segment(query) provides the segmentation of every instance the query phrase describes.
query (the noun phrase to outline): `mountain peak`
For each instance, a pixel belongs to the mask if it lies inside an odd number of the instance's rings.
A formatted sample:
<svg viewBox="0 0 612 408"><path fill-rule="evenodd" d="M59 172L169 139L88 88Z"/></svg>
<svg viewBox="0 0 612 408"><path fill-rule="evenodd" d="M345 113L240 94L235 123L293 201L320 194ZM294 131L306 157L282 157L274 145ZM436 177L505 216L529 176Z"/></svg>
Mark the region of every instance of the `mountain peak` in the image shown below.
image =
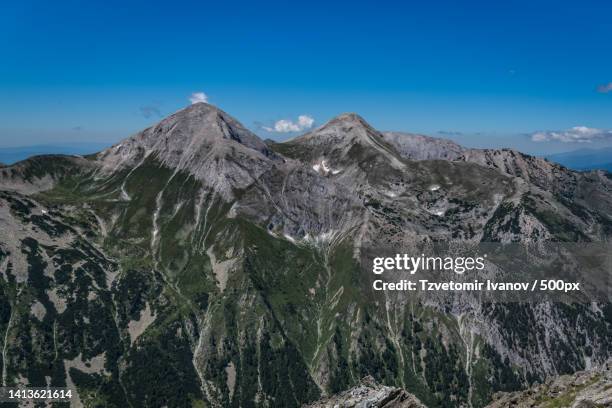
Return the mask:
<svg viewBox="0 0 612 408"><path fill-rule="evenodd" d="M161 158L172 156L174 161L186 155L191 155L196 151L207 149L218 148L222 145L232 145L236 143L266 156L271 153L264 142L257 136L244 127L241 123L219 108L210 104L201 102L193 104L174 113L152 126L124 140L101 153L100 158L107 159L119 153L130 156L136 151L154 152Z"/></svg>
<svg viewBox="0 0 612 408"><path fill-rule="evenodd" d="M345 166L350 164L354 164L373 155L384 158L394 167L399 168L404 167L396 151L384 140L383 135L369 124L359 115L355 113L344 113L332 119L322 126L306 134L286 142L292 145L308 147L300 150L304 160L318 162L324 158L333 159L336 164Z"/></svg>
<svg viewBox="0 0 612 408"><path fill-rule="evenodd" d="M215 105L203 102L198 102L192 104L177 111L166 118L168 119L174 116L179 116L183 117L191 115L216 115L220 117L224 117L231 118L231 116Z"/></svg>
<svg viewBox="0 0 612 408"><path fill-rule="evenodd" d="M263 152L266 148L264 143L254 134L247 129L239 122L231 116L216 106L202 102L198 102L180 110L159 122L154 128L159 129L177 130L181 132L174 132L176 137L178 133L187 134L195 138L207 139L209 141L216 139L224 139L233 140L246 146Z"/></svg>
<svg viewBox="0 0 612 408"><path fill-rule="evenodd" d="M354 143L361 139L373 137L381 137L381 134L375 129L359 115L355 113L350 112L348 113L343 113L333 118L320 127L292 140L299 142L312 142L319 140L325 143L341 144L349 142Z"/></svg>
<svg viewBox="0 0 612 408"><path fill-rule="evenodd" d="M355 126L365 128L374 131L374 128L362 117L356 113L349 112L347 113L343 113L333 118L324 125L323 124L322 128L339 126L343 127L353 127Z"/></svg>
<svg viewBox="0 0 612 408"><path fill-rule="evenodd" d="M358 122L366 124L368 123L358 114L354 112L346 112L341 114L340 114L333 118L332 119L331 121L354 122Z"/></svg>
<svg viewBox="0 0 612 408"><path fill-rule="evenodd" d="M176 171L182 170L211 185L221 188L228 198L232 187L243 187L251 182L253 175L258 174L268 167L270 160L275 156L264 142L235 119L216 106L205 103L196 103L178 111L150 127L101 152L97 157L102 163L104 168L113 171L127 167L136 168L147 159L154 159L161 164ZM246 165L250 163L250 171L243 169Z"/></svg>

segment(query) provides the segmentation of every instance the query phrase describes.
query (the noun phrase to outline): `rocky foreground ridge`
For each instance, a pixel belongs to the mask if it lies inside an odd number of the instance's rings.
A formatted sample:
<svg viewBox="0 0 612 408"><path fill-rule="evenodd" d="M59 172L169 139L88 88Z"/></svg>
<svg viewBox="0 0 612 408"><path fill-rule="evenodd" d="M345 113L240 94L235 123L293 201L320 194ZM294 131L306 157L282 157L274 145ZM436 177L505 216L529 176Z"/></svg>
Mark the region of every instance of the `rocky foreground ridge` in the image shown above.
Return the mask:
<svg viewBox="0 0 612 408"><path fill-rule="evenodd" d="M333 396L303 406L303 408L427 408L413 395L399 388L379 385L375 381L370 375L362 379L359 385Z"/></svg>
<svg viewBox="0 0 612 408"><path fill-rule="evenodd" d="M485 408L600 408L612 406L612 363L607 363L603 367L586 371L582 371L572 374L549 378L542 384L537 384L526 390L509 393L496 393L493 397L494 401ZM303 408L427 408L413 395L400 388L378 385L372 377L363 378L359 385L340 393L303 406Z"/></svg>
<svg viewBox="0 0 612 408"><path fill-rule="evenodd" d="M509 393L494 394L494 400L487 408L546 408L550 407L587 408L612 407L612 362L608 362L603 367L586 371L582 371L572 374L549 378L542 384L536 385L524 391Z"/></svg>

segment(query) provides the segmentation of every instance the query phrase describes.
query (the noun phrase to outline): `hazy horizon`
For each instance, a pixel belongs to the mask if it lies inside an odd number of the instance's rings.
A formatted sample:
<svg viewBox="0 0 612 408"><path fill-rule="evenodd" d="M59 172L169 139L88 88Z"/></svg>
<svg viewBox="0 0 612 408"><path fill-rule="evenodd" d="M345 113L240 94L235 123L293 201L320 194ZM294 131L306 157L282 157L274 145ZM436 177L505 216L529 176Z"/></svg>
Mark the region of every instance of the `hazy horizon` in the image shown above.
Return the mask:
<svg viewBox="0 0 612 408"><path fill-rule="evenodd" d="M121 11L106 2L52 3L29 1L8 3L0 16L0 40L5 58L0 66L0 147L64 143L117 142L193 102L206 101L219 106L263 138L286 139L321 124L343 111L357 112L378 130L396 130L449 138L469 147L511 147L534 155L575 150L585 145L596 147L612 145L612 55L607 51L612 43L611 4L589 0L579 3L545 1L537 2L520 1L504 4L476 1L468 4L446 1L437 4L403 2L383 6L365 2L312 2L305 5L279 3L189 3L177 8L139 1L123 5Z"/></svg>
<svg viewBox="0 0 612 408"><path fill-rule="evenodd" d="M511 148L529 154L541 157L548 157L552 159L560 158L559 163L572 167L575 162L576 157L570 157L568 162L564 163L565 158L564 154L571 154L585 152L599 153L595 156L601 158L602 154L610 156L610 160L606 160L593 164L598 165L604 163L609 165L612 161L612 145L587 143L535 144L530 141L529 135L512 135L497 135L495 140L489 139L489 143L483 143L483 137L476 138L468 134L438 132L427 136L451 140L465 147L472 148ZM115 144L137 132L111 140L88 140L82 137L80 141L67 141L56 137L57 143L37 143L26 145L17 144L4 146L0 145L0 163L9 165L36 155L51 154L69 154L84 155L98 152ZM288 140L298 134L307 132L308 131L276 135L273 139L280 142ZM549 149L536 151L528 149L530 145ZM408 133L416 133L409 130L382 130ZM262 138L267 137L254 129L250 129ZM580 169L585 168L583 164L575 166ZM502 141L506 141L509 145L504 145ZM323 124L316 124L313 129ZM80 129L84 134L87 132Z"/></svg>

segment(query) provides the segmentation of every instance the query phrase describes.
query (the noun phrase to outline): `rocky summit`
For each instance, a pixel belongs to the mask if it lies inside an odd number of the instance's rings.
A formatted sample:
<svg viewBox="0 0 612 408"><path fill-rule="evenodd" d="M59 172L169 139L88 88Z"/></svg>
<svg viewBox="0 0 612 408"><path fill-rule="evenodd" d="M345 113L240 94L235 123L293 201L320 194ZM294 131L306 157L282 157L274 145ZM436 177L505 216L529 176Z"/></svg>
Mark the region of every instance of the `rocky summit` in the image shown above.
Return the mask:
<svg viewBox="0 0 612 408"><path fill-rule="evenodd" d="M579 302L485 303L475 297L456 296L439 302L432 297L373 291L371 273L362 263L362 255L379 244L403 253L436 242L472 248L483 243L513 244L532 249L542 243L607 243L612 236L612 176L604 171L579 172L511 150L478 150L419 135L379 132L356 114L344 114L302 136L280 143L264 142L229 115L210 104L197 103L99 153L87 156L38 156L0 169L0 338L2 342L2 384L69 387L77 391L73 406L142 407L296 407L338 394L375 399L382 389L396 395L385 406L470 407L485 407L498 392L516 392L553 377L602 366L612 355L612 305L601 301ZM533 261L547 263L557 255L543 252ZM359 383L369 375L377 385ZM566 253L565 262L570 265L577 261Z"/></svg>

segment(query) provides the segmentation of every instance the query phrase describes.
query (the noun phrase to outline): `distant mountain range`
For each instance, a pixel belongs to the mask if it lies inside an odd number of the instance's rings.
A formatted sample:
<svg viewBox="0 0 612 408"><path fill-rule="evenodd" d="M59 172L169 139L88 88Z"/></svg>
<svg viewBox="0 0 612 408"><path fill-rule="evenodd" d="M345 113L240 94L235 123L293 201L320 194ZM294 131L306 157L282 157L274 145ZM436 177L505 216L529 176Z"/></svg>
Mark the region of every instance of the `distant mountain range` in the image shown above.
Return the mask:
<svg viewBox="0 0 612 408"><path fill-rule="evenodd" d="M593 170L600 169L612 172L612 147L606 147L608 148L596 149L582 149L569 152L544 156L549 160L560 164L566 167L576 170Z"/></svg>
<svg viewBox="0 0 612 408"><path fill-rule="evenodd" d="M4 164L9 165L36 155L55 154L82 155L98 152L108 146L108 144L102 143L75 143L71 144L61 144L8 147L0 148L0 164Z"/></svg>

